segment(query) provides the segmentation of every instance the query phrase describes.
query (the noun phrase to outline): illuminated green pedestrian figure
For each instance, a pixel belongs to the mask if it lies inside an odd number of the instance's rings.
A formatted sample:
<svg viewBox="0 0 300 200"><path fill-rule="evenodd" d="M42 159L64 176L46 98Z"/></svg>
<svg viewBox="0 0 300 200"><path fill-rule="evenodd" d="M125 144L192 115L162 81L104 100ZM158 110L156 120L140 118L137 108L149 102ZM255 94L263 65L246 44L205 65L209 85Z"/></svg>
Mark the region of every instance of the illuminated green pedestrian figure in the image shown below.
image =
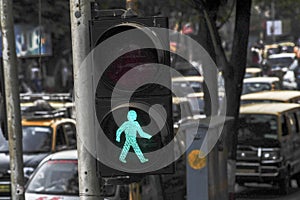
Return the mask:
<svg viewBox="0 0 300 200"><path fill-rule="evenodd" d="M136 120L137 118L137 114L134 110L130 110L127 115L127 117L128 121L124 122L118 129L116 132L116 141L120 143L120 138L122 131L123 133L124 130L126 139L121 153L119 159L121 162L126 163L125 159L129 151L130 147L133 147L133 150L140 160L141 163L144 163L148 161L148 159L144 157L143 153L138 145L136 137L137 137L137 131L141 137L145 138L150 139L152 136L147 133L145 133L142 129L140 125Z"/></svg>

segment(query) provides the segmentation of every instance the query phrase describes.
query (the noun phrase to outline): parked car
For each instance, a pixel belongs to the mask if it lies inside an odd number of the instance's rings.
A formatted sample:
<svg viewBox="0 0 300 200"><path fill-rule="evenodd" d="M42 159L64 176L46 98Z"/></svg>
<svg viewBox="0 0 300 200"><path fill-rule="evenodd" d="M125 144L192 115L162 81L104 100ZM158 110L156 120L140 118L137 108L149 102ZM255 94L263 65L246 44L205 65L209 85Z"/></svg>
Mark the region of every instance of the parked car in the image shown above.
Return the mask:
<svg viewBox="0 0 300 200"><path fill-rule="evenodd" d="M27 116L23 116L22 122L23 152L24 170L25 182L43 158L44 159L48 155L53 152L59 151L67 149L76 149L76 131L75 120L67 118L61 117L57 111L51 112L36 112L32 114ZM0 199L10 199L10 175L9 154L8 141L2 136L4 135L0 133Z"/></svg>
<svg viewBox="0 0 300 200"><path fill-rule="evenodd" d="M300 105L292 103L259 103L255 104L249 104L241 106L239 119L240 123L238 133L237 159L236 164L236 182L242 185L246 183L268 183L279 186L279 190L283 193L288 193L290 189L290 184L291 178L296 178L299 185L300 181Z"/></svg>
<svg viewBox="0 0 300 200"><path fill-rule="evenodd" d="M25 200L35 200L39 199L48 200L58 199L71 200L79 200L78 164L77 150L69 150L67 151L63 151L52 154L47 157L41 162L29 181L26 186L25 195ZM117 200L128 199L128 187L125 185L120 185L104 184L101 189L102 194L105 200Z"/></svg>
<svg viewBox="0 0 300 200"><path fill-rule="evenodd" d="M250 78L244 79L243 84L243 89L242 94L246 94L256 92L268 90L280 90L281 88L280 79L277 77L252 77L254 78Z"/></svg>
<svg viewBox="0 0 300 200"><path fill-rule="evenodd" d="M288 90L277 90L273 91L264 91L246 94L241 96L241 104L257 103L268 102L273 102L292 103L300 103L300 91Z"/></svg>

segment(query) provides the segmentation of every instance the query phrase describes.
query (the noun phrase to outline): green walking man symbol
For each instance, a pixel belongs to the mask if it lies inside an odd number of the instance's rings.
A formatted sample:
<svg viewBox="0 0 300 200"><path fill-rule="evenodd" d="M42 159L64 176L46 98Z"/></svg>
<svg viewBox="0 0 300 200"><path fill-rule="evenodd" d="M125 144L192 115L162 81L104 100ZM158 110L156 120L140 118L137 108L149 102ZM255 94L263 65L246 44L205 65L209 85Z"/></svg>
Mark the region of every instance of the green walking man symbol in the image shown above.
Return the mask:
<svg viewBox="0 0 300 200"><path fill-rule="evenodd" d="M124 122L118 129L116 132L116 141L120 143L120 136L124 130L126 139L121 153L119 159L121 162L126 163L125 159L129 151L130 147L133 147L133 150L140 160L141 163L144 163L148 161L148 159L144 157L143 153L138 145L136 137L137 137L137 131L141 137L149 139L152 137L150 134L144 132L141 127L139 123L136 121L137 117L137 113L133 110L130 110L127 115L127 117L128 121Z"/></svg>

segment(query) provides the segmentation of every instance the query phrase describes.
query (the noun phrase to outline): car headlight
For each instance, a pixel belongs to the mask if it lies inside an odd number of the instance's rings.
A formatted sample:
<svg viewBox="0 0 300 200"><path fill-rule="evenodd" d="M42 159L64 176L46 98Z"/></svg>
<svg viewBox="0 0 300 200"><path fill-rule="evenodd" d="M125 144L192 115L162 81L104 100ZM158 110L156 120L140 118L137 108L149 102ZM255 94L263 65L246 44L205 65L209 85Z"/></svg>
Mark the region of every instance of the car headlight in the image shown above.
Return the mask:
<svg viewBox="0 0 300 200"><path fill-rule="evenodd" d="M280 158L279 152L264 152L263 155L263 159L266 160L276 160Z"/></svg>

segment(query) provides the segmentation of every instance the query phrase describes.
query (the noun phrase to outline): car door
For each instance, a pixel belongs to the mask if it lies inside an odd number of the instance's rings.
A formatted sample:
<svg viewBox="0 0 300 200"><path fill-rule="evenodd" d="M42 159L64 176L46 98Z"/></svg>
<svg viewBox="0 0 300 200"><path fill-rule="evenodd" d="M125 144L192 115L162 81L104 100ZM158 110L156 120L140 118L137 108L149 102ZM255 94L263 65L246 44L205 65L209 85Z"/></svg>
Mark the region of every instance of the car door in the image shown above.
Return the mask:
<svg viewBox="0 0 300 200"><path fill-rule="evenodd" d="M291 163L293 159L293 151L291 135L290 126L290 121L286 113L283 113L281 116L281 121L280 119L281 127L281 151L285 160L285 164Z"/></svg>
<svg viewBox="0 0 300 200"><path fill-rule="evenodd" d="M293 161L292 163L293 169L295 172L296 173L300 171L300 126L299 122L300 118L300 110L298 109L288 114L289 119L290 117L291 125L292 138L293 156Z"/></svg>

